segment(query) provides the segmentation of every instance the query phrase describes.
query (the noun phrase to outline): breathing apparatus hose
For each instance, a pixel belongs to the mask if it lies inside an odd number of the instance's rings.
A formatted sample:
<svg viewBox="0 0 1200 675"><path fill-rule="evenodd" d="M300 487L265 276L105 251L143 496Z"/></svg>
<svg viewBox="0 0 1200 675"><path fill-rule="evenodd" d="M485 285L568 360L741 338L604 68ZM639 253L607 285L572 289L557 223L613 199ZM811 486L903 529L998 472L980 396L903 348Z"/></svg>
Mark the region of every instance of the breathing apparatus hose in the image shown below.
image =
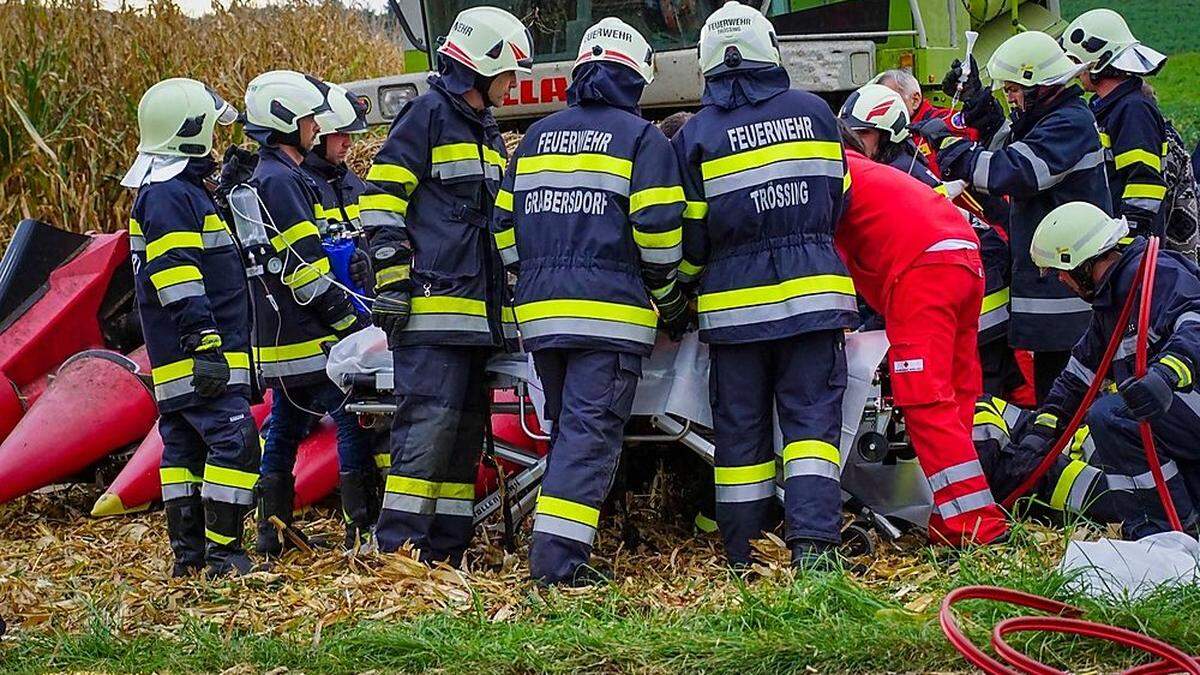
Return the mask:
<svg viewBox="0 0 1200 675"><path fill-rule="evenodd" d="M1147 373L1149 322L1159 247L1159 237L1151 236L1136 276L1127 296L1115 327L1127 326L1140 290L1141 302L1139 307L1135 361L1135 375L1140 378ZM1049 470L1071 440L1099 391L1123 336L1122 330L1114 330L1093 379L1064 432L1038 466L1001 504L1010 510L1017 500L1029 492ZM1161 501L1169 522L1177 532L1183 529L1162 472L1149 422L1141 419L1139 427L1146 457Z"/></svg>

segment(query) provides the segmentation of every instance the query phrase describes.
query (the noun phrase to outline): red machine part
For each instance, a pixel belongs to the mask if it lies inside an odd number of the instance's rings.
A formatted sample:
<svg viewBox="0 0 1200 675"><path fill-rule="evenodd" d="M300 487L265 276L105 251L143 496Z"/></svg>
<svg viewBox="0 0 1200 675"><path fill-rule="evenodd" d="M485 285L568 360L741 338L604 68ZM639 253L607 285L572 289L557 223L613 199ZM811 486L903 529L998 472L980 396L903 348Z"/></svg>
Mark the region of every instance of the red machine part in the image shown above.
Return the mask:
<svg viewBox="0 0 1200 675"><path fill-rule="evenodd" d="M0 371L0 439L6 438L25 413L25 406L21 399L19 391L14 383Z"/></svg>
<svg viewBox="0 0 1200 675"><path fill-rule="evenodd" d="M43 394L31 407L0 447L0 504L73 475L114 451L144 437L153 425L157 412L153 396L137 374L144 371L144 350L129 357L105 350L81 352L64 363Z"/></svg>
<svg viewBox="0 0 1200 675"><path fill-rule="evenodd" d="M522 428L519 414L492 414L491 419L493 439L535 457L545 456L549 450L549 442L531 438ZM477 472L476 487L476 498L480 499L496 490L498 486L498 477L496 468L486 462L481 462ZM517 403L519 399L514 391L502 389L493 391L493 403ZM540 423L530 404L526 418L526 426L535 433L542 434ZM497 456L497 461L508 476L520 471L523 467Z"/></svg>
<svg viewBox="0 0 1200 675"><path fill-rule="evenodd" d="M339 477L339 464L337 452L336 427L330 417L324 417L300 445L297 452L297 460L293 471L295 478L295 492L294 509L300 509L317 502L329 495L337 488Z"/></svg>
<svg viewBox="0 0 1200 675"><path fill-rule="evenodd" d="M10 326L4 331L0 346L0 370L19 390L30 406L45 387L45 377L72 355L85 350L104 347L98 314L113 275L129 258L128 233L121 231L116 233L96 235L83 251L50 273L47 291Z"/></svg>

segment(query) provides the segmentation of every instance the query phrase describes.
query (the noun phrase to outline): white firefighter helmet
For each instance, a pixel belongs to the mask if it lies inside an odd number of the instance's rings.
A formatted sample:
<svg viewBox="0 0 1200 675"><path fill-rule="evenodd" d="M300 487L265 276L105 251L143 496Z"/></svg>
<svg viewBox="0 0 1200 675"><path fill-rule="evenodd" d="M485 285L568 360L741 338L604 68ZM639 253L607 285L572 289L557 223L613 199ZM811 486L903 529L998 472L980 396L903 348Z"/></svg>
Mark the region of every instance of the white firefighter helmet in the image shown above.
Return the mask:
<svg viewBox="0 0 1200 675"><path fill-rule="evenodd" d="M308 116L320 114L329 110L327 98L328 85L315 77L290 70L276 70L260 74L249 83L245 96L247 131L269 130L285 134L298 132L298 120Z"/></svg>
<svg viewBox="0 0 1200 675"><path fill-rule="evenodd" d="M1116 247L1121 240L1128 236L1129 226L1125 218L1112 218L1101 209L1087 202L1070 202L1053 209L1038 225L1033 237L1030 250L1033 262L1040 268L1070 271L1082 264Z"/></svg>
<svg viewBox="0 0 1200 675"><path fill-rule="evenodd" d="M893 89L884 85L876 84L867 84L852 93L844 103L838 116L854 129L875 129L885 134L890 141L899 143L911 136L908 130L909 116L905 103Z"/></svg>
<svg viewBox="0 0 1200 675"><path fill-rule="evenodd" d="M995 87L999 88L1006 82L1012 82L1025 87L1060 85L1071 81L1087 67L1073 62L1054 38L1040 31L1027 31L1008 38L995 51L988 62L987 69Z"/></svg>
<svg viewBox="0 0 1200 675"><path fill-rule="evenodd" d="M1161 68L1167 57L1159 52L1143 45L1135 38L1123 17L1113 10L1101 8L1086 12L1077 17L1065 30L1060 40L1067 53L1080 63L1088 65L1093 73L1098 73L1110 66L1117 70L1138 75L1153 74Z"/></svg>
<svg viewBox="0 0 1200 675"><path fill-rule="evenodd" d="M613 17L606 17L585 31L581 43L573 71L586 63L598 61L606 61L620 64L635 70L648 85L653 81L655 73L654 55L653 50L645 38L634 28L620 19Z"/></svg>
<svg viewBox="0 0 1200 675"><path fill-rule="evenodd" d="M329 109L316 117L320 130L317 135L318 139L327 135L335 133L353 134L366 132L368 127L366 116L366 107L357 97L339 85L330 83L327 98Z"/></svg>
<svg viewBox="0 0 1200 675"><path fill-rule="evenodd" d="M215 124L230 125L236 120L238 112L205 84L190 78L171 78L159 82L149 88L141 98L137 109L139 132L138 152L161 155L198 157L207 156L212 147Z"/></svg>
<svg viewBox="0 0 1200 675"><path fill-rule="evenodd" d="M759 68L765 65L781 65L781 57L774 27L760 11L733 0L729 0L707 18L699 36L699 68L705 76L717 75L723 72L742 69Z"/></svg>
<svg viewBox="0 0 1200 675"><path fill-rule="evenodd" d="M459 13L452 23L449 33L438 48L438 53L457 61L484 77L491 77L507 71L529 73L532 65L532 39L528 30L517 17L498 7L481 6L466 9Z"/></svg>
<svg viewBox="0 0 1200 675"><path fill-rule="evenodd" d="M139 132L138 155L121 180L121 186L137 188L149 182L160 182L176 176L186 168L189 159L208 157L212 149L215 124L230 125L237 119L238 112L205 84L189 78L171 78L157 83L149 88L140 100L137 111Z"/></svg>

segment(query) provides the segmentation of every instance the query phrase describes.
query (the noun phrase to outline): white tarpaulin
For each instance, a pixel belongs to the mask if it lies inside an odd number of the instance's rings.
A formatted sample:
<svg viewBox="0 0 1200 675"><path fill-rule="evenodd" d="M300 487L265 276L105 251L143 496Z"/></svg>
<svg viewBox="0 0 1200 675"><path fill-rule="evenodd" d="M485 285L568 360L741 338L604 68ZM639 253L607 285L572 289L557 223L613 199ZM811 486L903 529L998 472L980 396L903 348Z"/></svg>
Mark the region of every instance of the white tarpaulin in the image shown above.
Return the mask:
<svg viewBox="0 0 1200 675"><path fill-rule="evenodd" d="M1068 544L1060 569L1065 575L1069 576L1077 589L1093 597L1136 598L1147 595L1160 586L1190 584L1200 582L1200 542L1186 534L1177 532L1164 532L1133 541L1106 539L1091 542L1073 541Z"/></svg>

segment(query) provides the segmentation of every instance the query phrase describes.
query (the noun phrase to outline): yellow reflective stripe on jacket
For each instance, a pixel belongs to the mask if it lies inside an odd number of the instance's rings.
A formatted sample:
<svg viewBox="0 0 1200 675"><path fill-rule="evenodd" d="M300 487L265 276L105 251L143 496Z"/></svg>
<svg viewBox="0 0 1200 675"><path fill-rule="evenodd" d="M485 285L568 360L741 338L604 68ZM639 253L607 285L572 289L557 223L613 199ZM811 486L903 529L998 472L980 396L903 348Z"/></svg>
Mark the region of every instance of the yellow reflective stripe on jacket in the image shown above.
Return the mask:
<svg viewBox="0 0 1200 675"><path fill-rule="evenodd" d="M472 143L452 143L433 147L431 151L431 161L434 163L439 163L472 159L481 160L480 146Z"/></svg>
<svg viewBox="0 0 1200 675"><path fill-rule="evenodd" d="M776 472L774 460L758 464L741 466L719 466L714 468L714 480L717 485L735 485L748 484L775 479Z"/></svg>
<svg viewBox="0 0 1200 675"><path fill-rule="evenodd" d="M1104 132L1100 132L1099 136L1102 147L1107 148L1111 148L1112 144L1110 135Z"/></svg>
<svg viewBox="0 0 1200 675"><path fill-rule="evenodd" d="M136 219L130 218L128 226L128 231L131 236L144 236L144 233L140 223Z"/></svg>
<svg viewBox="0 0 1200 675"><path fill-rule="evenodd" d="M981 310L980 314L982 315L1000 308L1008 304L1010 297L1010 287L1005 287L984 297L981 306Z"/></svg>
<svg viewBox="0 0 1200 675"><path fill-rule="evenodd" d="M1149 166L1158 172L1162 172L1162 158L1149 151L1143 149L1137 148L1119 154L1114 157L1114 164L1116 169L1120 170L1130 165L1139 163Z"/></svg>
<svg viewBox="0 0 1200 675"><path fill-rule="evenodd" d="M294 289L302 287L316 280L325 275L330 274L330 262L327 257L322 257L312 263L306 263L301 265L291 274L283 277L283 283L289 287Z"/></svg>
<svg viewBox="0 0 1200 675"><path fill-rule="evenodd" d="M683 217L689 219L698 220L706 217L709 209L708 204L702 201L687 201L684 208Z"/></svg>
<svg viewBox="0 0 1200 675"><path fill-rule="evenodd" d="M517 175L529 174L544 171L558 172L593 171L612 174L625 178L631 178L632 166L631 160L594 153L581 153L577 154L545 154L518 158L516 171Z"/></svg>
<svg viewBox="0 0 1200 675"><path fill-rule="evenodd" d="M323 354L322 344L335 339L331 335L304 342L287 345L258 347L254 349L256 361L260 363L270 363L293 360Z"/></svg>
<svg viewBox="0 0 1200 675"><path fill-rule="evenodd" d="M510 227L508 229L496 231L494 237L497 247L501 249L508 248L516 245L515 228Z"/></svg>
<svg viewBox="0 0 1200 675"><path fill-rule="evenodd" d="M152 284L157 290L161 290L170 286L191 281L202 281L203 278L199 268L193 265L180 265L151 274L150 279Z"/></svg>
<svg viewBox="0 0 1200 675"><path fill-rule="evenodd" d="M633 192L629 197L629 211L631 215L645 208L658 205L676 204L686 201L682 186L666 186L649 188Z"/></svg>
<svg viewBox="0 0 1200 675"><path fill-rule="evenodd" d="M299 241L310 236L319 238L320 234L318 229L314 223L306 220L297 223L271 238L270 243L277 252L282 252Z"/></svg>
<svg viewBox="0 0 1200 675"><path fill-rule="evenodd" d="M848 192L852 184L851 172L847 169L843 177L843 193Z"/></svg>
<svg viewBox="0 0 1200 675"><path fill-rule="evenodd" d="M166 233L162 236L146 243L146 257L147 263L173 250L183 248L203 249L203 236L198 232L175 231Z"/></svg>
<svg viewBox="0 0 1200 675"><path fill-rule="evenodd" d="M519 323L529 322L549 318L586 318L620 322L649 327L657 326L657 315L650 309L631 305L593 300L564 299L562 300L545 300L515 306L516 317Z"/></svg>
<svg viewBox="0 0 1200 675"><path fill-rule="evenodd" d="M367 172L366 180L376 182L383 182L400 183L406 187L406 192L411 193L419 181L417 175L406 167L400 165L383 163L374 163Z"/></svg>
<svg viewBox="0 0 1200 675"><path fill-rule="evenodd" d="M973 425L976 426L990 424L1002 429L1006 434L1010 432L1006 422L1001 415L991 410L981 410L977 408L973 420Z"/></svg>
<svg viewBox="0 0 1200 675"><path fill-rule="evenodd" d="M253 488L259 479L259 474L228 468L205 464L204 481L211 483L249 490Z"/></svg>
<svg viewBox="0 0 1200 675"><path fill-rule="evenodd" d="M475 496L475 487L473 483L456 483L444 482L439 484L437 496L440 498L468 500L474 500Z"/></svg>
<svg viewBox="0 0 1200 675"><path fill-rule="evenodd" d="M1056 510L1065 510L1067 501L1075 481L1083 470L1088 469L1088 464L1079 460L1071 460L1062 472L1055 485L1049 505Z"/></svg>
<svg viewBox="0 0 1200 675"><path fill-rule="evenodd" d="M202 226L203 232L210 232L229 231L227 224L223 221L219 215L215 214L209 214L204 217L203 225Z"/></svg>
<svg viewBox="0 0 1200 675"><path fill-rule="evenodd" d="M840 453L836 447L826 442L815 440L804 440L788 443L783 450L783 461L786 463L795 459L813 458L820 459L836 464L840 464Z"/></svg>
<svg viewBox="0 0 1200 675"><path fill-rule="evenodd" d="M599 509L565 499L539 494L537 500L537 513L558 517L588 525L593 528L597 527L599 518Z"/></svg>
<svg viewBox="0 0 1200 675"><path fill-rule="evenodd" d="M412 298L411 309L411 314L458 314L476 316L486 316L488 312L484 301L461 297L451 296L433 296L427 297L417 296Z"/></svg>
<svg viewBox="0 0 1200 675"><path fill-rule="evenodd" d="M636 228L632 231L635 242L639 247L646 248L671 248L682 244L682 227L664 232L658 233L645 232Z"/></svg>
<svg viewBox="0 0 1200 675"><path fill-rule="evenodd" d="M498 191L495 201L495 207L496 207L509 212L513 212L513 193L502 189Z"/></svg>
<svg viewBox="0 0 1200 675"><path fill-rule="evenodd" d="M182 360L158 366L152 367L151 377L154 385L158 385L192 375L194 371L194 361L191 357ZM250 364L249 359L249 354L245 352L226 352L224 356L231 369L248 369Z"/></svg>
<svg viewBox="0 0 1200 675"><path fill-rule="evenodd" d="M1162 185L1158 185L1130 183L1125 186L1122 196L1123 199L1141 198L1159 200L1164 199L1167 191L1166 187Z"/></svg>
<svg viewBox="0 0 1200 675"><path fill-rule="evenodd" d="M698 299L698 311L702 313L758 305L782 302L792 298L823 293L838 293L848 295L855 295L854 284L849 276L827 274L798 278L771 285L722 291L700 295Z"/></svg>
<svg viewBox="0 0 1200 675"><path fill-rule="evenodd" d="M365 194L360 196L359 203L361 210L374 210L398 213L402 216L406 215L408 205L408 201L394 195L386 193L380 193L378 194Z"/></svg>
<svg viewBox="0 0 1200 675"><path fill-rule="evenodd" d="M480 147L482 151L483 161L488 164L496 166L502 170L505 168L506 162L500 152L488 146L482 145Z"/></svg>
<svg viewBox="0 0 1200 675"><path fill-rule="evenodd" d="M704 267L703 265L696 265L684 259L679 263L679 272L684 275L690 277L694 277L698 275L703 271Z"/></svg>
<svg viewBox="0 0 1200 675"><path fill-rule="evenodd" d="M938 185L933 187L933 190L939 194L948 197L948 189L944 183L939 183Z"/></svg>
<svg viewBox="0 0 1200 675"><path fill-rule="evenodd" d="M701 166L702 178L706 180L786 160L815 159L841 160L843 156L841 143L832 141L792 141L743 152L703 162Z"/></svg>

